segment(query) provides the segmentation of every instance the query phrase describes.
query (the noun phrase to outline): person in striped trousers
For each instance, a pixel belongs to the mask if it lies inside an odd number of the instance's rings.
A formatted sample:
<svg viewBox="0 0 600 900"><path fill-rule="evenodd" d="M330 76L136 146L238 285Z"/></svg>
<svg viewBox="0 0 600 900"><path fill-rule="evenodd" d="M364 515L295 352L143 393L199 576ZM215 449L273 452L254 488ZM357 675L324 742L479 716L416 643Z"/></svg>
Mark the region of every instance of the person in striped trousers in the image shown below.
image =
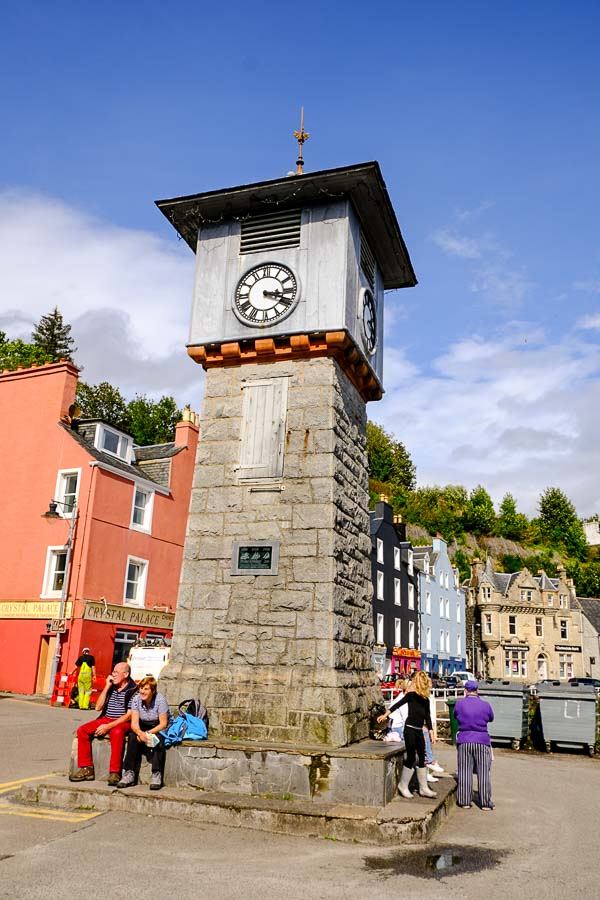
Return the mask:
<svg viewBox="0 0 600 900"><path fill-rule="evenodd" d="M472 803L473 783L473 772L477 773L479 798L481 808L488 811L494 809L491 793L491 763L492 759L491 742L486 726L495 718L491 705L478 696L478 682L469 679L464 686L465 696L454 705L454 715L458 724L457 745L458 769L457 806L469 809Z"/></svg>

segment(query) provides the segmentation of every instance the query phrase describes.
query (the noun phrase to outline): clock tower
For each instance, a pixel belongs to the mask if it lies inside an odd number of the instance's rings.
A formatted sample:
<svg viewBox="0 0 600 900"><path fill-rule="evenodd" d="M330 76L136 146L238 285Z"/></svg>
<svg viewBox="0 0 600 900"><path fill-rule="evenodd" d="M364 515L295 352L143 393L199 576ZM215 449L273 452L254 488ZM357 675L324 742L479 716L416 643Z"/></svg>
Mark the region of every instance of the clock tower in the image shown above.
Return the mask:
<svg viewBox="0 0 600 900"><path fill-rule="evenodd" d="M169 694L202 696L211 713L211 732L223 738L341 746L368 736L369 707L381 697L373 667L365 402L381 398L383 391L383 298L385 289L413 286L417 281L377 162L373 162L161 201L157 205L197 256L188 354L207 371L198 449L170 665L164 679Z"/></svg>

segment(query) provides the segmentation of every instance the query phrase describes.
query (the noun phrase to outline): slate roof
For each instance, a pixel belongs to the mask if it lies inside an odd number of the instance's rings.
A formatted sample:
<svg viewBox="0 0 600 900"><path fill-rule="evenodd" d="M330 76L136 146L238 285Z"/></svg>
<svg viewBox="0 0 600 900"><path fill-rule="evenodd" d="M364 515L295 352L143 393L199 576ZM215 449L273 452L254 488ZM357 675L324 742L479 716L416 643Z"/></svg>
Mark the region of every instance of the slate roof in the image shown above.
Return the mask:
<svg viewBox="0 0 600 900"><path fill-rule="evenodd" d="M600 599L592 598L585 598L577 597L577 601L581 608L585 616L599 634L600 632Z"/></svg>
<svg viewBox="0 0 600 900"><path fill-rule="evenodd" d="M494 571L491 558L487 556L484 575L496 590L503 595L507 596L509 590L524 570L512 573L503 573ZM549 578L544 572L540 575L532 576L533 581L536 582L540 590L556 592L559 589L560 583L558 579Z"/></svg>
<svg viewBox="0 0 600 900"><path fill-rule="evenodd" d="M162 477L154 477L153 466L143 467L137 465L138 459L142 464L147 460L160 460L172 457L181 451L183 447L176 447L174 443L152 445L145 447L134 447L135 463L129 464L118 457L100 450L94 446L92 436L95 432L95 426L101 419L84 420L76 429L62 422L58 423L92 458L105 465L120 471L129 478L143 478L148 481L152 481L164 488L169 486Z"/></svg>

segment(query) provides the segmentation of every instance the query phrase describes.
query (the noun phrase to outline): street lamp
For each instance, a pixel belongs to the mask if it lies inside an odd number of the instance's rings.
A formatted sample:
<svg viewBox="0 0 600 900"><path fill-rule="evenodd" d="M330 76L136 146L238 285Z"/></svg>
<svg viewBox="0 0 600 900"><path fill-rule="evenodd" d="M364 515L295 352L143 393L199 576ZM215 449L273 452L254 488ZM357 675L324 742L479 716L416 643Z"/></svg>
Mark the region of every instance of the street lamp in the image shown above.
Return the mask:
<svg viewBox="0 0 600 900"><path fill-rule="evenodd" d="M63 518L57 510L59 506L66 512L71 514L68 538L65 546L66 552L64 572L61 593L58 618L64 621L69 581L72 549L76 522L78 516L76 499L67 503L55 500L50 501L48 509L42 516L49 522ZM61 632L57 632L55 651L52 664L48 696L52 696L55 681L61 654Z"/></svg>

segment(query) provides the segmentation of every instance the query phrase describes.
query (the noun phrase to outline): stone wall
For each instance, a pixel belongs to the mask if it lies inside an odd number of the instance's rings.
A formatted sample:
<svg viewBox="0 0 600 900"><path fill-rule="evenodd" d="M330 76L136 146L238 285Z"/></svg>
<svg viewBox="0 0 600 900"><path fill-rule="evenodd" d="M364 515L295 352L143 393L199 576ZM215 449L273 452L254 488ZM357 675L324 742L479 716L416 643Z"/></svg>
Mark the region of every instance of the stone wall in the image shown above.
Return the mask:
<svg viewBox="0 0 600 900"><path fill-rule="evenodd" d="M372 662L373 631L371 614L365 405L335 360L326 358L208 370L194 483L179 594L171 661L161 685L172 703L194 695L202 696L211 713L211 734L238 739L341 746L368 736L368 708L381 697ZM241 484L238 476L242 407L242 379L267 378L273 375L289 375L289 384L283 477L272 483ZM231 576L232 541L280 540L279 574Z"/></svg>

